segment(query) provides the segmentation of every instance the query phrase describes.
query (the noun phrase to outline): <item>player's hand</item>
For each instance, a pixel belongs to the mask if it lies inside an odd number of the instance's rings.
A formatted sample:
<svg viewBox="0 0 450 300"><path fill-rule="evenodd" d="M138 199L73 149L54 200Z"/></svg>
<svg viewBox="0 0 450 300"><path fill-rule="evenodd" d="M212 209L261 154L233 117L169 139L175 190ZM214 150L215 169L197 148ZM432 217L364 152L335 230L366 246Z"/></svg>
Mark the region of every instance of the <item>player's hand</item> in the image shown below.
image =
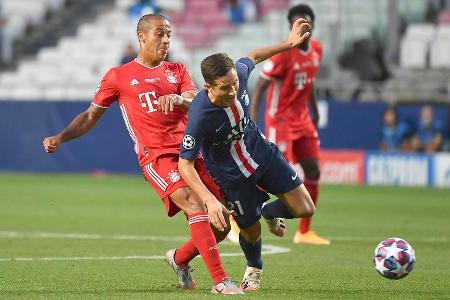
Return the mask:
<svg viewBox="0 0 450 300"><path fill-rule="evenodd" d="M175 106L177 105L181 105L183 102L183 98L179 95L175 94L172 94L168 95L160 96L158 100L158 105L157 103L158 110L167 115L168 113L173 111Z"/></svg>
<svg viewBox="0 0 450 300"><path fill-rule="evenodd" d="M224 231L227 226L227 223L225 219L224 214L227 216L231 215L235 211L231 211L227 209L224 205L213 196L212 197L213 199L206 203L207 208L210 221L214 227L221 231Z"/></svg>
<svg viewBox="0 0 450 300"><path fill-rule="evenodd" d="M298 47L301 44L310 36L310 26L306 19L300 18L295 21L293 25L290 33L287 39L288 42L292 48Z"/></svg>
<svg viewBox="0 0 450 300"><path fill-rule="evenodd" d="M51 137L46 137L43 141L43 146L46 152L49 153L54 153L61 143L60 139L56 136L49 136Z"/></svg>

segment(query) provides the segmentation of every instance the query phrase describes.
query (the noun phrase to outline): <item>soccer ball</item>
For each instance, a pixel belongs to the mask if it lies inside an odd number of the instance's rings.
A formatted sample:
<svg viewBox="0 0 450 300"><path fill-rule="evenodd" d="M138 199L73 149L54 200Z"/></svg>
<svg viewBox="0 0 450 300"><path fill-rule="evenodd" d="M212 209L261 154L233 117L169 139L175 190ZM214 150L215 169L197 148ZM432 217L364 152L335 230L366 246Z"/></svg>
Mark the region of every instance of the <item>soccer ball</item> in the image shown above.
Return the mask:
<svg viewBox="0 0 450 300"><path fill-rule="evenodd" d="M400 238L388 238L379 243L375 250L374 257L373 259L376 271L382 276L386 278L395 280L404 278L411 272L415 263L415 254L414 250L408 242Z"/></svg>

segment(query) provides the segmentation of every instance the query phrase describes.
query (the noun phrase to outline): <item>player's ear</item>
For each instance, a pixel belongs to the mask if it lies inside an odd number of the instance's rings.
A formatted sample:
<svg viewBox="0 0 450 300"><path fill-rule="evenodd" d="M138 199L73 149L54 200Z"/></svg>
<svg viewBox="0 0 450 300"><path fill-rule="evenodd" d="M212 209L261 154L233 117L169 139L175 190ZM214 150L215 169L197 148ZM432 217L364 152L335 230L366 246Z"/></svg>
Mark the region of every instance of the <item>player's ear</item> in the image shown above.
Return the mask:
<svg viewBox="0 0 450 300"><path fill-rule="evenodd" d="M212 85L206 82L204 84L204 88L208 90L209 89L213 86Z"/></svg>
<svg viewBox="0 0 450 300"><path fill-rule="evenodd" d="M139 31L138 34L138 38L139 42L141 42L145 43L144 38L142 31Z"/></svg>

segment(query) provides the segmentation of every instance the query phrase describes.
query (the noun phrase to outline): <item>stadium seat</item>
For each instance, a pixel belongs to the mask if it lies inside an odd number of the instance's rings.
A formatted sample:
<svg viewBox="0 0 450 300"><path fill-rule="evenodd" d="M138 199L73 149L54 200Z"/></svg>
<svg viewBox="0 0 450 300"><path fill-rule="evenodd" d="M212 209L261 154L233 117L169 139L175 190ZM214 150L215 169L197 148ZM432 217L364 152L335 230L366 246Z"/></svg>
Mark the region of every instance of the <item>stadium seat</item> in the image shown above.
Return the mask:
<svg viewBox="0 0 450 300"><path fill-rule="evenodd" d="M450 24L443 24L438 27L436 37L433 42L431 46L430 60L430 64L432 68L450 68Z"/></svg>
<svg viewBox="0 0 450 300"><path fill-rule="evenodd" d="M431 41L435 38L436 34L436 30L434 25L430 24L422 23L412 24L408 26L405 34L402 39L400 46L400 65L404 68L426 68L428 64L427 62L430 46Z"/></svg>

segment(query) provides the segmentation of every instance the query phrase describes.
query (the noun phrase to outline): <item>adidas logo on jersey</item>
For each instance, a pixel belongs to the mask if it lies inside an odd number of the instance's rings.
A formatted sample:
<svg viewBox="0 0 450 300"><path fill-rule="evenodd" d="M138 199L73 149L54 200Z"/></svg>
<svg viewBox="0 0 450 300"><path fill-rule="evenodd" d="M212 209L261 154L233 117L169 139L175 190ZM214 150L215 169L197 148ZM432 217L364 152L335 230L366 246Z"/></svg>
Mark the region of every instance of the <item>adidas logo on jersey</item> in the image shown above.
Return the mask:
<svg viewBox="0 0 450 300"><path fill-rule="evenodd" d="M130 83L130 87L131 86L141 83L136 79L133 79Z"/></svg>

